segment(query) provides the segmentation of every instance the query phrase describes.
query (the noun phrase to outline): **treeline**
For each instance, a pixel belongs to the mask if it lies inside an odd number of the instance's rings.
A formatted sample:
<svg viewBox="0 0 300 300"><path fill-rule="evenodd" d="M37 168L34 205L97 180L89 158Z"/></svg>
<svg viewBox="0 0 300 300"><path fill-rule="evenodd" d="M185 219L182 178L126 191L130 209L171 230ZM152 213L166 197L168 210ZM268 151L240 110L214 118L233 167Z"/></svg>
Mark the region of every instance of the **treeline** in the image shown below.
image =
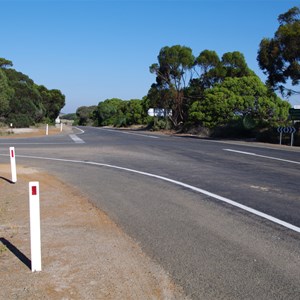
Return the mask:
<svg viewBox="0 0 300 300"><path fill-rule="evenodd" d="M50 123L54 121L65 104L65 97L60 90L54 89L49 90L44 86L35 84L33 80L26 75L11 68L13 66L12 62L4 58L0 58L0 125L5 125L13 124L14 127L27 127L39 123L48 122Z"/></svg>
<svg viewBox="0 0 300 300"><path fill-rule="evenodd" d="M97 126L111 125L116 126L128 126L134 124L151 124L154 129L171 128L178 130L189 130L193 128L199 128L209 134L238 135L257 134L267 129L274 130L279 125L288 125L290 121L288 119L290 104L278 97L275 92L279 91L283 95L290 95L298 92L285 87L286 83L290 82L293 86L299 84L300 76L300 19L299 21L300 11L298 7L294 7L278 17L279 26L272 39L265 38L260 42L257 58L259 66L267 76L267 80L264 84L253 70L249 69L243 54L237 51L225 53L220 58L214 50L205 50L195 56L189 47L178 45L163 47L158 54L157 63L150 65L150 72L156 76L156 81L151 86L147 95L141 100L122 101L118 99L108 99L92 107L80 107L76 113L80 125L91 124ZM149 108L158 108L165 112L165 117L150 117L146 115Z"/></svg>
<svg viewBox="0 0 300 300"><path fill-rule="evenodd" d="M215 133L222 127L223 133L226 128L239 134L244 134L251 131L269 127L273 127L286 122L288 118L289 103L281 99L268 87L260 79L248 66L242 53L238 52L225 53L220 59L215 51L204 50L196 57L192 54L192 50L185 46L176 45L162 48L158 56L158 63L150 65L150 71L156 75L156 82L151 87L147 95L141 100L135 99L127 101L115 98L102 101L96 106L83 106L78 108L76 112L78 125L109 126L124 127L136 124L144 124L150 126L155 130L164 129L188 130L197 127L207 128L209 132ZM159 108L164 112L173 112L162 117L150 117L147 112L151 108Z"/></svg>
<svg viewBox="0 0 300 300"><path fill-rule="evenodd" d="M83 106L78 108L76 112L77 119L76 120L79 125L107 126L124 127L135 125L139 125L146 124L152 120L148 115L148 102L146 98L142 100L137 99L125 100L114 98L112 99L106 99L105 101L99 102L98 106Z"/></svg>

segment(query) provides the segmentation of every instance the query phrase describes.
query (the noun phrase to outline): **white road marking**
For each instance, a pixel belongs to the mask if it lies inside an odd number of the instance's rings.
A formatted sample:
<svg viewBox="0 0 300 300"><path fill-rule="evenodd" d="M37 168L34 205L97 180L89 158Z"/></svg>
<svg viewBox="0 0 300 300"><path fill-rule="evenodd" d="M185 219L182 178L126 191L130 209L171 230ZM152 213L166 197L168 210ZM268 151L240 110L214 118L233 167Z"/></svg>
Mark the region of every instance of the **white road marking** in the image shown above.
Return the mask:
<svg viewBox="0 0 300 300"><path fill-rule="evenodd" d="M300 233L300 228L296 226L264 213L229 199L210 192L185 183L161 176L150 173L140 171L132 169L106 164L94 162L75 160L42 157L34 156L18 155L18 157L36 159L65 162L85 164L88 165L93 165L110 168L121 170L146 176L169 182L176 185L181 186L194 191L205 195L213 198L220 201L241 209L255 215L268 220L272 222L294 231ZM6 156L8 155L0 154L0 156Z"/></svg>
<svg viewBox="0 0 300 300"><path fill-rule="evenodd" d="M121 133L126 134L132 135L145 137L150 138L159 139L159 137L150 135L139 134L130 132L128 132L125 131Z"/></svg>
<svg viewBox="0 0 300 300"><path fill-rule="evenodd" d="M13 142L9 141L11 142L5 142L7 143L0 142L0 145L68 145L72 144L72 142L66 143L67 142L61 143L51 143L53 142L45 143L36 143L30 142L32 143L24 142L25 143L17 142L18 143Z"/></svg>
<svg viewBox="0 0 300 300"><path fill-rule="evenodd" d="M85 131L77 127L73 127L80 131L80 135L81 134L85 133Z"/></svg>
<svg viewBox="0 0 300 300"><path fill-rule="evenodd" d="M107 129L101 128L97 128L100 130L108 131L116 133L126 134L139 136L143 137L152 138L159 139L159 137L150 135L146 135L142 134L134 133L126 131L117 130Z"/></svg>
<svg viewBox="0 0 300 300"><path fill-rule="evenodd" d="M85 143L83 140L76 135L74 134L70 134L69 137L76 143L82 143L80 144Z"/></svg>
<svg viewBox="0 0 300 300"><path fill-rule="evenodd" d="M266 158L268 159L281 161L295 164L300 164L300 162L294 161L283 159L278 158L274 157L261 155L249 152L240 151L231 149L222 149L225 151L233 152L241 154L254 156L259 157Z"/></svg>

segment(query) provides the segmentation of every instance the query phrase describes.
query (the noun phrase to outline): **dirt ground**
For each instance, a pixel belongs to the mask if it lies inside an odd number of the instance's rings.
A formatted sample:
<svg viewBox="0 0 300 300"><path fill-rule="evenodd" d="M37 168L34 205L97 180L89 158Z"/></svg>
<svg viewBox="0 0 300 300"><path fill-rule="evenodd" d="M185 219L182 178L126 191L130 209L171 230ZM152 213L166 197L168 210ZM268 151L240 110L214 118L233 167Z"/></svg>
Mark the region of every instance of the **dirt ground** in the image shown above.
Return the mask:
<svg viewBox="0 0 300 300"><path fill-rule="evenodd" d="M17 166L18 180L16 184L10 183L10 165L0 165L0 262L1 268L0 287L0 299L150 299L185 299L180 288L174 285L166 272L157 264L149 259L135 242L123 232L109 219L107 215L96 208L76 189L65 184L54 177L42 171L23 166ZM31 272L30 265L30 241L28 185L30 181L39 181L40 185L41 220L42 258L42 272Z"/></svg>
<svg viewBox="0 0 300 300"><path fill-rule="evenodd" d="M0 139L4 137L11 138L19 138L38 137L45 136L46 134L46 126L38 126L40 127L22 128L11 128L13 129L7 128L0 128ZM58 126L49 126L48 129L48 135L53 135L60 134L61 130L60 125L56 125ZM63 125L62 131L65 133L66 132L72 132L72 127Z"/></svg>

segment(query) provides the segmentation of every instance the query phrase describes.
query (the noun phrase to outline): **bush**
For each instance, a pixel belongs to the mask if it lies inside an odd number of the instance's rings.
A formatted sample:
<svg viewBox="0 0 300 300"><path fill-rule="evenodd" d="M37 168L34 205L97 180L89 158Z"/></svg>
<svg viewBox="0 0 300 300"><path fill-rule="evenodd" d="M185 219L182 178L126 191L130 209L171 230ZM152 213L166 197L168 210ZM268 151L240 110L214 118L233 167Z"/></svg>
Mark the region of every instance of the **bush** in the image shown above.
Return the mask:
<svg viewBox="0 0 300 300"><path fill-rule="evenodd" d="M163 118L158 118L156 117L155 116L153 125L152 130L155 131L164 130L168 130L172 129L172 125L169 119Z"/></svg>
<svg viewBox="0 0 300 300"><path fill-rule="evenodd" d="M34 124L34 123L33 119L29 116L25 114L21 114L17 115L14 115L10 118L7 119L7 123L9 126L12 122L14 128L27 128Z"/></svg>

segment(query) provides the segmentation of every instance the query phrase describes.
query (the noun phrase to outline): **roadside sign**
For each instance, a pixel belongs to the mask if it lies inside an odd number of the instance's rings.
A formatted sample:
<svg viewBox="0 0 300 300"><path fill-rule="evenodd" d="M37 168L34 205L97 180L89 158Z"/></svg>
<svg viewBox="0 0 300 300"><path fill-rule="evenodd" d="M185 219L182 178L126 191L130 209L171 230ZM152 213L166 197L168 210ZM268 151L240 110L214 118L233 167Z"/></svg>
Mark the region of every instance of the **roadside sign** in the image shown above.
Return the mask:
<svg viewBox="0 0 300 300"><path fill-rule="evenodd" d="M292 108L290 108L289 111L290 119L293 120L300 120L300 109Z"/></svg>
<svg viewBox="0 0 300 300"><path fill-rule="evenodd" d="M278 133L292 134L296 132L296 128L291 126L289 127L278 127L277 130Z"/></svg>
<svg viewBox="0 0 300 300"><path fill-rule="evenodd" d="M294 138L294 133L296 132L296 128L292 126L288 126L290 127L279 127L277 128L277 132L280 133L280 140L279 142L281 146L282 142L282 136L283 132L285 134L291 134L291 146L293 146Z"/></svg>

